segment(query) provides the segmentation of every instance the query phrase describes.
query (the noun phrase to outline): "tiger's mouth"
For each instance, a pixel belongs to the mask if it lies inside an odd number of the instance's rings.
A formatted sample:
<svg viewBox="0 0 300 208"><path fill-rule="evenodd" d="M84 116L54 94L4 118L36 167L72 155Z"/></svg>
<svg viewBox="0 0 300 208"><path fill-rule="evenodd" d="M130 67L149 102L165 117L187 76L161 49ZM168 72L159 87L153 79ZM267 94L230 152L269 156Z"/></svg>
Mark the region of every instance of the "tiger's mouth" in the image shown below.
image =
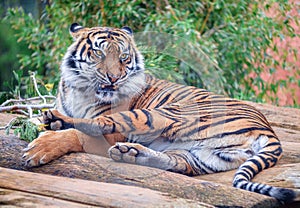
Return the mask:
<svg viewBox="0 0 300 208"><path fill-rule="evenodd" d="M117 90L117 86L113 85L108 85L102 84L98 86L97 93L104 92L112 92Z"/></svg>

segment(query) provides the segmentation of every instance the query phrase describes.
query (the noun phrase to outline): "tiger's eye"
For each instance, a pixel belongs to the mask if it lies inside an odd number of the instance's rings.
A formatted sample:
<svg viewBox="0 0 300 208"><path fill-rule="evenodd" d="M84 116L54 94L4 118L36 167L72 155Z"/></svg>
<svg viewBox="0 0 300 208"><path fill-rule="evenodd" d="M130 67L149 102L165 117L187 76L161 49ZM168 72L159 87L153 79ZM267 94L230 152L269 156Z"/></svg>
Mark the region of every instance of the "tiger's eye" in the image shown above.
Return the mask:
<svg viewBox="0 0 300 208"><path fill-rule="evenodd" d="M104 55L102 51L100 50L94 50L94 52L97 56L102 58Z"/></svg>
<svg viewBox="0 0 300 208"><path fill-rule="evenodd" d="M127 53L123 53L122 55L121 53L120 59L123 60L127 59L129 55Z"/></svg>

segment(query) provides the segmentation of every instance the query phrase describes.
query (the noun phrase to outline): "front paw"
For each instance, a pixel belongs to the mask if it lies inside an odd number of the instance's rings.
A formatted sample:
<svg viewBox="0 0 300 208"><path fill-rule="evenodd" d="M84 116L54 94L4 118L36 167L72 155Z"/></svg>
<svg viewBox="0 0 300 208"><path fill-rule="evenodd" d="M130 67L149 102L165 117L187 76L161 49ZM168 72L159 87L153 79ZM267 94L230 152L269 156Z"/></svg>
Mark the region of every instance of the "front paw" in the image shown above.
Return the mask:
<svg viewBox="0 0 300 208"><path fill-rule="evenodd" d="M24 152L22 159L24 166L31 167L37 166L48 163L49 162L55 159L64 154L64 153L59 151L57 147L57 143L55 142L56 138L56 132L52 131L47 131L43 133L38 137L38 138L33 141L23 150Z"/></svg>
<svg viewBox="0 0 300 208"><path fill-rule="evenodd" d="M33 141L24 149L24 153L22 157L23 165L27 167L33 167L42 165L50 162L69 152L76 152L83 151L82 146L77 137L76 132L69 130L65 130L61 131L47 131L41 134L38 138Z"/></svg>
<svg viewBox="0 0 300 208"><path fill-rule="evenodd" d="M71 128L74 128L74 125L69 121L69 122L67 121L71 118L65 116L61 114L56 110L51 110L43 112L43 123L45 124L45 128L48 130L59 130Z"/></svg>

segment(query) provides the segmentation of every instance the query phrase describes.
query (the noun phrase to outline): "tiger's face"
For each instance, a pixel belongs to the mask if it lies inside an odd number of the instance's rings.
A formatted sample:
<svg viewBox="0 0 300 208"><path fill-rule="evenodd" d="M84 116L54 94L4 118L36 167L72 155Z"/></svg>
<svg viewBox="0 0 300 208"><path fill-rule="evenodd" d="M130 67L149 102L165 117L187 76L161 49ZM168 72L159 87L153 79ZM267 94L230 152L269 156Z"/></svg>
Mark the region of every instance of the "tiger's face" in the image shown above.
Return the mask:
<svg viewBox="0 0 300 208"><path fill-rule="evenodd" d="M120 29L116 28L101 27L85 28L75 23L70 26L70 32L75 42L69 48L63 60L61 69L62 73L62 78L67 86L82 92L84 96L94 96L97 103L114 103L119 101L126 97L131 97L137 94L141 91L145 84L143 57L137 49L133 39L132 31L129 27L124 27Z"/></svg>

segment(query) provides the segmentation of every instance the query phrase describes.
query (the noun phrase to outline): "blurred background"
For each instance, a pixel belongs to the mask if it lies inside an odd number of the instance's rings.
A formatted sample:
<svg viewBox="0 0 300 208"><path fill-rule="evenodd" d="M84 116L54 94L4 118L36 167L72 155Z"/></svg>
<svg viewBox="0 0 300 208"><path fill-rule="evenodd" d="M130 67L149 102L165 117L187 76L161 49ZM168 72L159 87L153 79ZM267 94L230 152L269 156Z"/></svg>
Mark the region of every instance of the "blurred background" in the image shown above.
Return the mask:
<svg viewBox="0 0 300 208"><path fill-rule="evenodd" d="M87 27L98 26L121 27L126 25L132 28L138 38L145 37L140 34L152 34L151 38L179 37L180 41L169 41L165 48L180 48L183 41L186 49L181 54L167 53L156 48L157 44L139 46L145 58L147 73L151 73L161 78L210 89L234 98L259 102L265 102L282 106L300 107L300 64L299 60L300 40L299 14L300 10L299 0L268 0L264 1L254 0L205 0L201 1L157 0L152 1L140 0L114 0L110 1L92 0L83 0L79 1L65 0L0 0L0 92L0 103L10 98L29 97L36 96L32 81L29 76L31 72L35 72L39 87L42 94L56 94L56 89L59 78L59 66L62 58L68 46L72 41L68 31L70 24L76 22Z"/></svg>

